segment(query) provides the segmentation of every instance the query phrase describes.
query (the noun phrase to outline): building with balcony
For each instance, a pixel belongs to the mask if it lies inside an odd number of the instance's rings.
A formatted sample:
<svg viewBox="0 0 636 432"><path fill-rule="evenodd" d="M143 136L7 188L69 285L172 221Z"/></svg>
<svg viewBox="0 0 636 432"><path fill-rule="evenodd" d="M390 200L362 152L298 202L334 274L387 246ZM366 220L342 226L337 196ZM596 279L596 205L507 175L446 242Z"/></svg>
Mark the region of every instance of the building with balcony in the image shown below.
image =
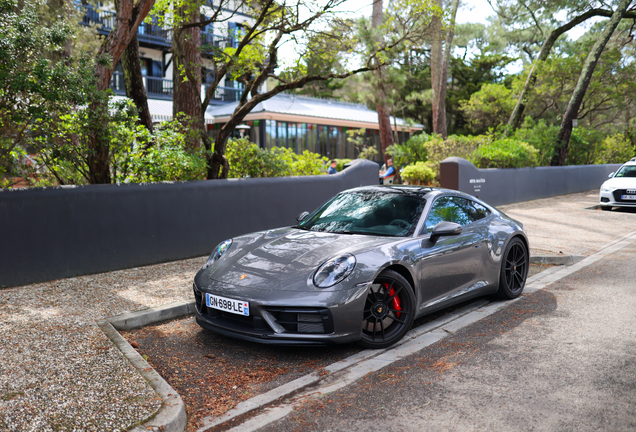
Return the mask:
<svg viewBox="0 0 636 432"><path fill-rule="evenodd" d="M259 103L245 119L241 129L234 131L235 136L249 136L250 140L264 149L276 146L290 148L301 154L306 149L331 158L355 158L358 152L346 132L351 129L365 129L366 142L379 150L378 160L381 159L378 118L376 112L362 105L293 95L280 94L269 100ZM139 51L143 77L151 116L155 122L170 120L172 116L173 76L171 32L163 29L157 24L144 22L138 29ZM241 84L226 78L218 88L204 117L210 135L214 136L223 123L227 122L235 108L243 89ZM241 29L253 19L241 10L233 13L228 10L221 18L226 20L209 26L201 32L202 46L212 46L216 47L237 46ZM98 9L89 5L81 5L85 12L81 22L85 26L95 25L100 35L108 35L115 23L115 13L104 6ZM412 133L423 129L423 125L407 125L401 118L390 119L399 141L404 143ZM120 64L114 70L111 86L117 97L125 97L126 93ZM203 55L202 96L214 77L209 59ZM202 7L202 16L211 16L215 0L209 0L208 5Z"/></svg>

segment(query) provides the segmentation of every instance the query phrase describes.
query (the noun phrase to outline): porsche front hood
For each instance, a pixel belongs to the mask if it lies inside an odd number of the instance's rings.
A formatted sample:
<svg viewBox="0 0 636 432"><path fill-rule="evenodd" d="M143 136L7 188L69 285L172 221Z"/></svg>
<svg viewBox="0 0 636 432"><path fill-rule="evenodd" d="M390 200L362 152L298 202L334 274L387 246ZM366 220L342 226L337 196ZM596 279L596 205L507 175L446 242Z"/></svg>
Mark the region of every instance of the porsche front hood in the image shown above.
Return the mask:
<svg viewBox="0 0 636 432"><path fill-rule="evenodd" d="M241 245L241 238L237 238L237 250L217 262L210 276L213 280L234 285L265 289L275 289L291 278L301 278L306 281L318 267L327 260L343 253L354 253L361 248L366 249L390 242L386 237L325 233L288 228L275 232L263 232L261 237Z"/></svg>

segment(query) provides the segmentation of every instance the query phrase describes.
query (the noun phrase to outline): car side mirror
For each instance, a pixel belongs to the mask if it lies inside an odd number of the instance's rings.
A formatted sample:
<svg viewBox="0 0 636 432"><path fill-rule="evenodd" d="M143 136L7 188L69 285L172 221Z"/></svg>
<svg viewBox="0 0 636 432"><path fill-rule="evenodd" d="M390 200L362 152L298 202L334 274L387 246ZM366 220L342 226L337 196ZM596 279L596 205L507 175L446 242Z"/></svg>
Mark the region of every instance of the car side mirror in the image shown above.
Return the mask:
<svg viewBox="0 0 636 432"><path fill-rule="evenodd" d="M434 245L441 236L451 236L460 234L462 231L462 226L457 223L444 221L436 225L431 233L429 241L430 240Z"/></svg>
<svg viewBox="0 0 636 432"><path fill-rule="evenodd" d="M306 218L309 214L309 212L305 211L301 213L296 217L297 222L300 222Z"/></svg>
<svg viewBox="0 0 636 432"><path fill-rule="evenodd" d="M614 172L613 172L609 174L608 177L608 178L612 178L614 174Z"/></svg>

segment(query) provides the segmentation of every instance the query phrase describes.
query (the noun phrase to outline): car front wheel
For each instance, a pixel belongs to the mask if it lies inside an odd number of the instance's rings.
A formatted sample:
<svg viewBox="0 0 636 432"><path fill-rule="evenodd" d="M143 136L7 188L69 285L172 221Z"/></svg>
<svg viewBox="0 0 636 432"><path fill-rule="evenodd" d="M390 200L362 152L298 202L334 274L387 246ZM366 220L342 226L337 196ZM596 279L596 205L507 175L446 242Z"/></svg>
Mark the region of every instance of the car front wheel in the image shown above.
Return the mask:
<svg viewBox="0 0 636 432"><path fill-rule="evenodd" d="M390 270L386 270L380 274L373 284L369 286L363 312L361 345L367 348L377 349L387 347L399 341L411 327L415 314L415 297L412 288L406 279L397 272Z"/></svg>
<svg viewBox="0 0 636 432"><path fill-rule="evenodd" d="M524 288L529 266L529 254L523 241L518 238L514 238L509 243L505 251L501 269L499 287L497 294L499 298L512 299L516 298L520 295Z"/></svg>

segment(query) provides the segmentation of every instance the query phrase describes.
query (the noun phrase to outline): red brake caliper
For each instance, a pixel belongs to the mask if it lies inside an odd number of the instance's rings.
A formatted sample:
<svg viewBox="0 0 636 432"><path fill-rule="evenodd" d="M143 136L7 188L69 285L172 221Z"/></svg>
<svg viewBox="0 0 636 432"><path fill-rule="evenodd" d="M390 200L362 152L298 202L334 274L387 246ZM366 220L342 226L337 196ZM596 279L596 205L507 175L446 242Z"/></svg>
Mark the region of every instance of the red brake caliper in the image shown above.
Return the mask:
<svg viewBox="0 0 636 432"><path fill-rule="evenodd" d="M393 296L392 301L392 305L395 310L401 310L401 301L398 295L393 295L395 294L395 290L392 286L389 290L389 296ZM400 317L400 312L396 312L397 319L398 318ZM388 288L388 283L385 283L385 288Z"/></svg>

